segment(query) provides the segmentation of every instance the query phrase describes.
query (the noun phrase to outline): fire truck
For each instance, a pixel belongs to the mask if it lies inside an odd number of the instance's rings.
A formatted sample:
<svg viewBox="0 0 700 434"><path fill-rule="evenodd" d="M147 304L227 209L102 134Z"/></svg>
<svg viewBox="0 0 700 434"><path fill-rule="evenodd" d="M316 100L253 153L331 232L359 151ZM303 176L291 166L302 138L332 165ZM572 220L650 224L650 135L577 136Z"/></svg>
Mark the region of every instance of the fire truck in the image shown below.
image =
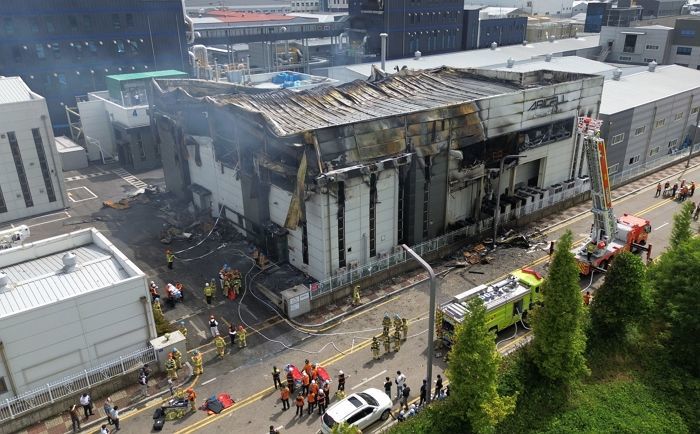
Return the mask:
<svg viewBox="0 0 700 434"><path fill-rule="evenodd" d="M481 298L486 308L487 322L489 329L496 331L509 327L522 319L524 315L537 303L541 301L541 286L544 281L544 277L532 269L524 268L512 272L504 279L495 283L480 285L455 296L449 301L439 307L443 317L442 326L444 342L449 346L452 344L456 327L463 321L468 311L469 301L475 297Z"/></svg>
<svg viewBox="0 0 700 434"><path fill-rule="evenodd" d="M581 274L588 275L594 270L604 272L617 254L624 251L630 251L635 252L646 251L649 258L652 245L647 245L648 236L651 231L651 224L649 220L627 214L617 219L613 211L606 153L605 142L600 136L600 129L601 121L584 117L579 119L578 132L582 136L583 148L587 158L590 179L593 220L590 236L582 246L573 250Z"/></svg>

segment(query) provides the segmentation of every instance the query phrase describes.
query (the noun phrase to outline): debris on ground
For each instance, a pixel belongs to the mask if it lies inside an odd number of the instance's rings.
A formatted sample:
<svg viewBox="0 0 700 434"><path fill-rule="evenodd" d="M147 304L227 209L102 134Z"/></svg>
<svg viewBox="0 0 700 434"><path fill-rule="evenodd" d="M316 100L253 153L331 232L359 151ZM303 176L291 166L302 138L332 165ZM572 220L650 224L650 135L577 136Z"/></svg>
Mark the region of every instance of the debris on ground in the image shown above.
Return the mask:
<svg viewBox="0 0 700 434"><path fill-rule="evenodd" d="M107 207L115 209L120 210L126 209L130 207L128 198L123 198L116 202L109 200L103 201L103 207Z"/></svg>
<svg viewBox="0 0 700 434"><path fill-rule="evenodd" d="M525 235L521 234L514 234L512 230L507 232L501 240L497 242L497 244L510 247L516 247L528 249L531 245L529 239Z"/></svg>

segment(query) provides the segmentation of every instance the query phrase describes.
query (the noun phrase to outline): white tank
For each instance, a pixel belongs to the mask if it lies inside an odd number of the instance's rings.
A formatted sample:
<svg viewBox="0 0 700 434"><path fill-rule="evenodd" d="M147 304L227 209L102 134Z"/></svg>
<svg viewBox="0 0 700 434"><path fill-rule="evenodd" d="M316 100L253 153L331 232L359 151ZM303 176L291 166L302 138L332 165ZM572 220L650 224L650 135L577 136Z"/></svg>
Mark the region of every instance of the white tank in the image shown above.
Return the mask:
<svg viewBox="0 0 700 434"><path fill-rule="evenodd" d="M192 48L193 54L194 52L195 58L199 64L198 66L203 68L209 66L208 61L207 50L206 46L202 45L194 45Z"/></svg>

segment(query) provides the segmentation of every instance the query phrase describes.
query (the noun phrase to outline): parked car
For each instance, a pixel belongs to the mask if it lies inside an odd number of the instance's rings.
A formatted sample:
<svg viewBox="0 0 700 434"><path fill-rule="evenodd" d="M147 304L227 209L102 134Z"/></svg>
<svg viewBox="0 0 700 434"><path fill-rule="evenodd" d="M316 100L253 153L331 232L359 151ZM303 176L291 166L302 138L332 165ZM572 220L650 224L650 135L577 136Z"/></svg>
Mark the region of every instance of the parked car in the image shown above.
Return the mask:
<svg viewBox="0 0 700 434"><path fill-rule="evenodd" d="M369 388L361 392L352 394L340 401L330 406L322 417L321 428L322 433L329 434L333 426L339 423L346 422L359 428L363 429L379 420L385 421L389 418L392 405L392 401L384 392L374 388Z"/></svg>

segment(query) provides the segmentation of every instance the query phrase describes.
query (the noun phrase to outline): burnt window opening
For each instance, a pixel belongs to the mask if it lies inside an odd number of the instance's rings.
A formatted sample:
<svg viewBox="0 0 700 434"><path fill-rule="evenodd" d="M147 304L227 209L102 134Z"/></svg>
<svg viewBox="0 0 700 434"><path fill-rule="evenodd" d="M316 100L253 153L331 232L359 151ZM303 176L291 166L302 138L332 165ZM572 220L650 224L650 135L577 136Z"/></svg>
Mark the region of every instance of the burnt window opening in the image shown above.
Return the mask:
<svg viewBox="0 0 700 434"><path fill-rule="evenodd" d="M7 212L7 208L6 204L2 190L1 186L0 188L0 213L5 213Z"/></svg>
<svg viewBox="0 0 700 434"><path fill-rule="evenodd" d="M308 265L309 263L308 235L307 226L306 220L301 222L302 232L302 257L303 263Z"/></svg>
<svg viewBox="0 0 700 434"><path fill-rule="evenodd" d="M404 234L404 197L405 193L404 178L399 173L398 182L398 202L397 206L398 210L397 221L397 239L399 244L405 243Z"/></svg>
<svg viewBox="0 0 700 434"><path fill-rule="evenodd" d="M425 164L424 171L423 198L423 216L422 225L423 239L427 239L429 235L428 236L429 222L429 210L430 188L430 184L431 160L429 156L424 157Z"/></svg>
<svg viewBox="0 0 700 434"><path fill-rule="evenodd" d="M376 257L376 215L377 193L377 174L370 174L370 192L369 215L369 257Z"/></svg>
<svg viewBox="0 0 700 434"><path fill-rule="evenodd" d="M344 222L345 212L345 189L344 182L338 182L338 199L337 197L338 205L337 213L338 229L338 250L339 258L338 267L345 267L346 263L345 244L344 240L345 232Z"/></svg>
<svg viewBox="0 0 700 434"><path fill-rule="evenodd" d="M7 132L7 135L15 165L17 174L20 184L23 197L27 208L33 207L33 202L27 179L25 170L16 136L14 132Z"/></svg>
<svg viewBox="0 0 700 434"><path fill-rule="evenodd" d="M56 202L56 197L45 152L42 137L38 128L34 128L32 131L33 136L41 170L49 202Z"/></svg>

